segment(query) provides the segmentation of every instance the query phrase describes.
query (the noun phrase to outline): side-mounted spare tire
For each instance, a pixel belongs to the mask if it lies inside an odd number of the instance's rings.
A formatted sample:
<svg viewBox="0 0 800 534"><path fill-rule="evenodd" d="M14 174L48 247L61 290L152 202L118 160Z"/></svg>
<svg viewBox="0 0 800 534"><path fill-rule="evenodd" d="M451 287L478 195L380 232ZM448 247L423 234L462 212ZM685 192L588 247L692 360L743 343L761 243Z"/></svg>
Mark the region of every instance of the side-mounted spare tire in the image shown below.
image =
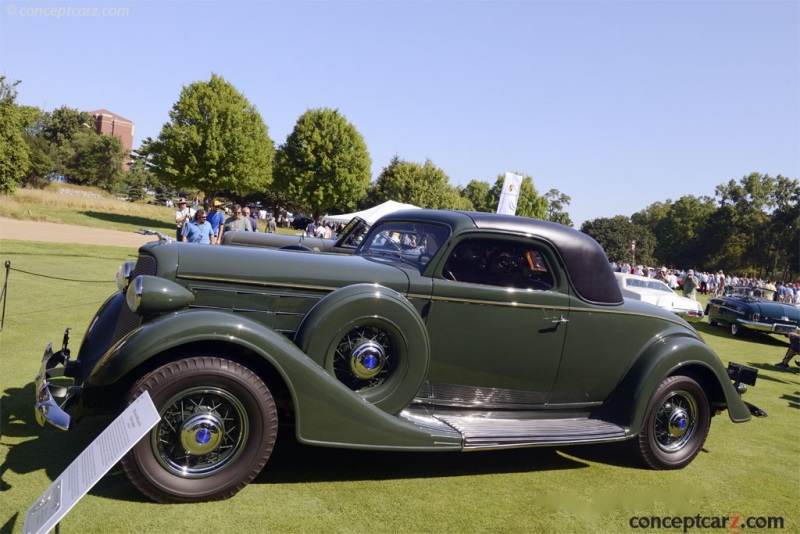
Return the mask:
<svg viewBox="0 0 800 534"><path fill-rule="evenodd" d="M346 386L377 407L389 413L397 413L409 404L419 390L428 370L430 346L428 334L423 320L417 311L405 297L392 289L372 284L356 284L335 291L320 300L305 317L297 331L295 342L305 353Z"/></svg>

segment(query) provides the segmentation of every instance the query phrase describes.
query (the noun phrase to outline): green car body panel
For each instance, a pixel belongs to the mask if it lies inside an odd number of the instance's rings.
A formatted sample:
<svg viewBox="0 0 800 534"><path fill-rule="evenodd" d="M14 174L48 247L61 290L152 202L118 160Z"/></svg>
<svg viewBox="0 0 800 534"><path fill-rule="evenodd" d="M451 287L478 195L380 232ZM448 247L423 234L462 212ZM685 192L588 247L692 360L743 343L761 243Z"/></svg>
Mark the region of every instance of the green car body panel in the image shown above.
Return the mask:
<svg viewBox="0 0 800 534"><path fill-rule="evenodd" d="M239 468L247 481L258 472L207 457L203 424L214 433L226 425L219 407L238 395L262 396L265 421L274 420L273 396L284 413L278 419L292 426L299 442L315 445L382 450L464 450L619 441L638 437L644 460L654 468L677 468L689 463L702 445L711 415L726 410L734 422L747 421L754 410L743 402L721 362L690 325L673 314L646 303L623 299L603 250L587 236L556 224L514 217L462 212L415 210L385 216L370 229L354 254L273 249L262 246L205 246L159 241L143 246L135 266L117 282L121 289L101 306L83 340L77 360L70 360L67 348L55 354L48 348L37 383L39 420L68 428L67 410L83 416L104 409L119 409L119 403L142 388L176 398L165 378L178 360L201 360L215 369L206 384L200 373L186 378L185 398L203 405L184 413L179 435L187 454L163 448L158 441L124 466L135 485L152 498L169 502L224 498L238 491L231 486L200 498L173 488L143 467L150 453L169 470L186 455L196 463L207 462L210 480ZM59 408L50 396L48 379L60 362L78 386ZM234 399L230 404L234 419L254 416ZM169 400L163 407L166 418L177 411ZM160 441L170 428L160 425ZM681 387L668 388L678 375ZM229 373L240 375L231 386Z"/></svg>

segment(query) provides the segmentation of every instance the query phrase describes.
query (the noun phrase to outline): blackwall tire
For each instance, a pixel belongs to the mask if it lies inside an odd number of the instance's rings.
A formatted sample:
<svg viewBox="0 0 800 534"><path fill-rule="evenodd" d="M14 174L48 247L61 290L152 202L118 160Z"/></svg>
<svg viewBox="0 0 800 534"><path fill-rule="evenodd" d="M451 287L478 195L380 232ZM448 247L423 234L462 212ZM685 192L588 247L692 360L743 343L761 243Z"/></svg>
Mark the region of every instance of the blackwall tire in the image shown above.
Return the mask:
<svg viewBox="0 0 800 534"><path fill-rule="evenodd" d="M638 438L638 451L643 461L653 469L679 469L689 464L700 451L708 435L711 415L709 403L701 386L692 378L685 376L672 376L665 379L658 387L649 404L646 419Z"/></svg>
<svg viewBox="0 0 800 534"><path fill-rule="evenodd" d="M300 325L295 340L299 347L331 375L368 402L388 413L397 413L407 406L418 392L427 373L429 361L429 340L423 320L407 300L392 290L372 285L360 284L331 293L315 306Z"/></svg>
<svg viewBox="0 0 800 534"><path fill-rule="evenodd" d="M270 456L277 436L278 421L276 407L270 391L261 379L246 367L226 359L211 357L195 357L169 363L146 375L133 386L127 398L128 405L144 392L148 392L162 419L122 460L122 466L129 479L144 494L159 503L215 501L229 498L246 486L263 468Z"/></svg>

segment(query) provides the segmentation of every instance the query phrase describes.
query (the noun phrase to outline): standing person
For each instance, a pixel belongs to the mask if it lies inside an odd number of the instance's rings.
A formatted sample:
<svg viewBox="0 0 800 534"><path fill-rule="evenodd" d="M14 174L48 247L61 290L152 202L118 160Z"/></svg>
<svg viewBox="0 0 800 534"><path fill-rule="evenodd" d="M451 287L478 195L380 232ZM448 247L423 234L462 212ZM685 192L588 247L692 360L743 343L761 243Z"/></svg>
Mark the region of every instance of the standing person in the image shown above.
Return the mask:
<svg viewBox="0 0 800 534"><path fill-rule="evenodd" d="M206 219L206 214L204 209L198 209L193 219L187 222L185 226L181 241L191 243L212 244L213 232L211 224Z"/></svg>
<svg viewBox="0 0 800 534"><path fill-rule="evenodd" d="M775 366L784 369L789 369L789 363L792 357L800 352L800 334L796 333L790 333L789 336L790 346L787 350L782 361L775 364ZM796 360L795 363L800 367L800 361Z"/></svg>
<svg viewBox="0 0 800 534"><path fill-rule="evenodd" d="M243 219L250 224L249 230L254 232L258 232L258 226L257 221L253 215L251 215L251 211L249 207L243 207L242 210Z"/></svg>
<svg viewBox="0 0 800 534"><path fill-rule="evenodd" d="M180 241L182 236L184 227L196 213L191 208L187 207L187 202L185 198L179 198L177 203L178 205L178 209L175 213L176 231L176 240Z"/></svg>
<svg viewBox="0 0 800 534"><path fill-rule="evenodd" d="M249 220L243 217L242 209L240 205L236 204L232 207L233 213L228 219L227 218L219 231L217 239L217 244L221 244L224 233L234 231L252 231Z"/></svg>
<svg viewBox="0 0 800 534"><path fill-rule="evenodd" d="M306 236L311 237L315 236L316 226L313 220L313 219L307 224L305 232Z"/></svg>
<svg viewBox="0 0 800 534"><path fill-rule="evenodd" d="M212 208L210 212L207 216L207 220L210 224L212 228L212 244L218 244L219 240L219 233L224 222L224 216L221 210L221 201L215 200L212 205Z"/></svg>
<svg viewBox="0 0 800 534"><path fill-rule="evenodd" d="M266 231L273 234L276 233L277 226L275 220L273 216L270 216L268 222Z"/></svg>
<svg viewBox="0 0 800 534"><path fill-rule="evenodd" d="M699 286L699 283L695 277L693 269L689 269L683 281L683 295L693 300L697 300L697 290Z"/></svg>

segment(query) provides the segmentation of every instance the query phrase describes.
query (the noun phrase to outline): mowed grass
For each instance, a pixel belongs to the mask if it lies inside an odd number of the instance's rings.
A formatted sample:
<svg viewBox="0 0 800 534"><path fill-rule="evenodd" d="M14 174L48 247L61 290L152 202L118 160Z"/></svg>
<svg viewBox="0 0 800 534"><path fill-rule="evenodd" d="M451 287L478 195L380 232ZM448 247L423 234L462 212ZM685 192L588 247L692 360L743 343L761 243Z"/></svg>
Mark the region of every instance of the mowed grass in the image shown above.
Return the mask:
<svg viewBox="0 0 800 534"><path fill-rule="evenodd" d="M697 329L724 362L735 361L759 368L759 382L744 397L768 412L770 417L733 425L725 414L714 418L704 450L685 470L653 472L638 465L625 444L465 453L393 453L314 448L298 445L290 435L281 435L275 453L260 476L237 496L224 502L183 505L157 505L142 498L116 466L64 517L61 526L66 533L147 532L187 533L290 532L526 532L631 532L632 516L705 516L782 517L786 532L800 532L799 496L800 452L800 375L773 368L788 346L784 337L770 336L734 339L727 330L702 323ZM45 343L60 344L64 328L70 326L74 354L94 312L115 289L113 278L119 264L136 257L135 249L0 241L0 262L11 261L12 270L8 281L5 323L0 338L0 407L2 492L0 496L0 532L21 532L26 511L34 501L103 428L107 421L84 420L68 433L38 426L33 418L33 381Z"/></svg>
<svg viewBox="0 0 800 534"><path fill-rule="evenodd" d="M133 232L143 227L161 231L174 232L174 217L176 209L141 202L133 203L118 199L99 189L61 184L52 184L43 190L33 189L20 189L12 196L0 195L0 216L22 220L68 224ZM278 228L278 233L293 235L300 233L297 229ZM259 231L263 232L266 228L266 220L258 220Z"/></svg>

